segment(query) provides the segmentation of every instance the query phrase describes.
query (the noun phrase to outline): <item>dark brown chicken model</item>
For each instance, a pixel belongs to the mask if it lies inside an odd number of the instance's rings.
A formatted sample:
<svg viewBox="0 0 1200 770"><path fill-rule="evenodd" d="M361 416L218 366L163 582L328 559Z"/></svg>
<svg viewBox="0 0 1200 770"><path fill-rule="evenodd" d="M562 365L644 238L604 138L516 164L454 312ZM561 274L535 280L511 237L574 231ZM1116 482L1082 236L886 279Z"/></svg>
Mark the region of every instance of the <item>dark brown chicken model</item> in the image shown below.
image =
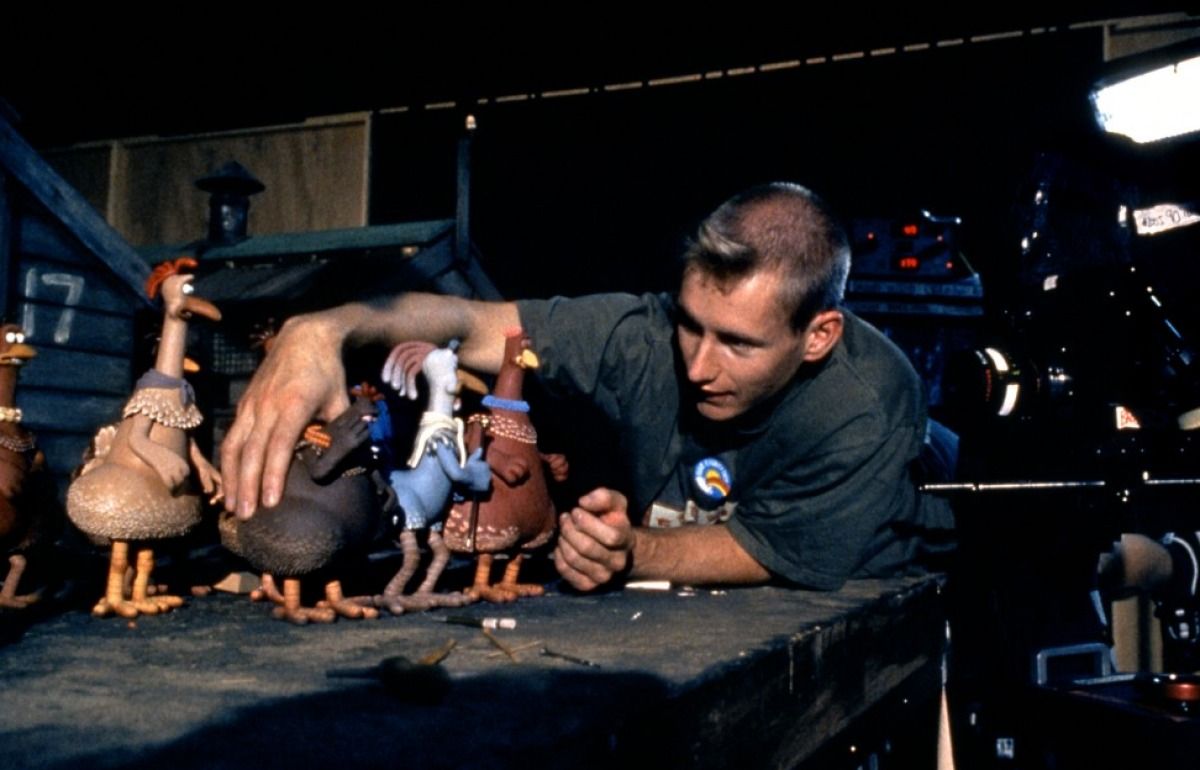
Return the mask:
<svg viewBox="0 0 1200 770"><path fill-rule="evenodd" d="M358 599L344 597L340 581L333 574L346 559L360 554L383 531L383 511L394 505L394 495L378 471L371 468L369 421L377 417L370 392L362 387L348 409L326 425L310 425L295 450L281 499L275 506L262 508L244 522L225 512L219 521L223 545L262 571L262 587L251 596L275 602L275 617L299 624L334 621L338 616L356 619L379 617L370 597ZM301 606L301 578L316 573L326 574L325 599L313 607ZM276 585L275 576L283 577L282 593Z"/></svg>
<svg viewBox="0 0 1200 770"><path fill-rule="evenodd" d="M531 551L547 543L555 533L557 516L547 485L543 462L557 482L566 479L568 461L561 455L542 455L537 449L537 435L528 414L528 405L522 399L524 372L538 367L538 361L530 346L530 340L517 328L506 335L504 357L492 395L483 400L490 412L470 417L467 438L468 452L484 445L484 457L492 471L492 487L490 492L454 505L448 517L444 534L445 543L454 551L479 554L474 585L466 590L470 596L496 602L510 602L520 597L543 594L542 585L517 583L524 554L513 554L500 583L490 585L493 554L514 550Z"/></svg>
<svg viewBox="0 0 1200 770"><path fill-rule="evenodd" d="M181 597L161 594L150 596L148 589L154 558L152 549L144 545L138 551L131 597L125 598L124 583L130 541L146 541L183 535L200 521L202 502L189 483L194 468L202 490L215 501L221 494L221 477L186 433L202 421L189 385L183 378L188 321L194 314L219 322L221 313L210 303L192 295L191 276L179 271L197 266L193 259L184 258L158 266L147 282L147 292L152 298L161 290L164 307L163 329L154 367L141 378L114 431L103 428L96 440L96 456L86 464L68 490L67 513L79 529L97 542L113 542L106 593L92 611L99 616L115 614L131 618L141 613L156 614L182 605Z"/></svg>
<svg viewBox="0 0 1200 770"><path fill-rule="evenodd" d="M18 370L23 363L36 355L34 349L26 344L23 330L13 323L0 327L0 547L8 556L9 567L0 592L0 607L24 608L37 599L35 595L17 595L16 590L26 566L25 552L48 539L61 512L56 516L52 506L39 495L33 477L43 474L44 456L36 449L34 436L21 427L22 412L15 405L14 397Z"/></svg>

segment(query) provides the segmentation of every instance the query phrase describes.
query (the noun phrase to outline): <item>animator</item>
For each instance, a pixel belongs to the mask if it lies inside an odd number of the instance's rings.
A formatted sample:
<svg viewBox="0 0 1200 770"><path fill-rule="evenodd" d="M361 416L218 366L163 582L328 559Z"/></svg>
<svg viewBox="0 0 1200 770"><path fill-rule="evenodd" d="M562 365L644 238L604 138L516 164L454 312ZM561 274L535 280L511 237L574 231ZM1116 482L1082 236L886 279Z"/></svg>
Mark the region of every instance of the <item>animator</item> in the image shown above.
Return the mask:
<svg viewBox="0 0 1200 770"><path fill-rule="evenodd" d="M354 304L289 320L243 397L222 451L229 509L251 517L261 496L267 505L277 500L295 439L314 414L327 417L345 408L345 375L336 352L344 345L419 339L440 344L459 337L461 363L494 374L501 364L505 329L524 325L543 364L536 376L552 396L590 400L619 430L628 488L593 490L563 517L554 562L566 581L587 591L622 575L696 583L756 583L775 578L806 587L833 589L849 577L892 575L920 556L927 532L952 528L948 508L920 503L913 476L927 421L921 383L903 354L878 331L840 307L850 263L848 239L819 198L797 184L777 183L751 189L727 201L703 222L687 251L677 297L614 295L494 304L417 294L403 295L383 306Z"/></svg>

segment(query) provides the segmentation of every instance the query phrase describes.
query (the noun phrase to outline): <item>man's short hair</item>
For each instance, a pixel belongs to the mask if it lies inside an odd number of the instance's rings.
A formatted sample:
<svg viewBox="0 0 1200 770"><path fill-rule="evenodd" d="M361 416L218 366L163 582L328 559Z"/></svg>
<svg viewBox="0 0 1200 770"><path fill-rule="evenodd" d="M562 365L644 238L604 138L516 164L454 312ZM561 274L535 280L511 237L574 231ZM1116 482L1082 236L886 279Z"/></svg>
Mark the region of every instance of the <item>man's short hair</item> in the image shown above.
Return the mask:
<svg viewBox="0 0 1200 770"><path fill-rule="evenodd" d="M819 311L838 307L842 301L850 266L850 247L846 233L825 203L807 188L793 183L777 182L751 188L727 200L701 223L683 255L684 271L697 270L720 281L742 278L764 268L779 270L782 280L781 301L794 329L804 328Z"/></svg>

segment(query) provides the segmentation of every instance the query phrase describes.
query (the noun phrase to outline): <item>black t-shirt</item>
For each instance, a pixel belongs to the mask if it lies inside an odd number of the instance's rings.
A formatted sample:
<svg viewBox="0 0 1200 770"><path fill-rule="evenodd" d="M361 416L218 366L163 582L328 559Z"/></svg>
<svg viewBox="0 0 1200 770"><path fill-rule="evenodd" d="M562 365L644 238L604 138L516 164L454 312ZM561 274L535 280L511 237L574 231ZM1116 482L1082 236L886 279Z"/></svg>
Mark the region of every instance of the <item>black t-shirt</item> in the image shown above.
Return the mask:
<svg viewBox="0 0 1200 770"><path fill-rule="evenodd" d="M664 526L725 520L737 542L771 573L802 586L832 589L849 577L893 575L913 560L926 527L949 528L948 520L929 521L931 508L919 505L911 470L924 438L926 415L921 382L902 352L873 327L847 312L843 338L823 362L803 365L794 380L768 403L727 424L702 419L685 400L683 371L675 339L674 304L669 295L611 295L517 302L521 320L542 363L536 375L545 391L554 398L586 398L617 427L620 454L627 465L631 511L643 512L646 524Z"/></svg>

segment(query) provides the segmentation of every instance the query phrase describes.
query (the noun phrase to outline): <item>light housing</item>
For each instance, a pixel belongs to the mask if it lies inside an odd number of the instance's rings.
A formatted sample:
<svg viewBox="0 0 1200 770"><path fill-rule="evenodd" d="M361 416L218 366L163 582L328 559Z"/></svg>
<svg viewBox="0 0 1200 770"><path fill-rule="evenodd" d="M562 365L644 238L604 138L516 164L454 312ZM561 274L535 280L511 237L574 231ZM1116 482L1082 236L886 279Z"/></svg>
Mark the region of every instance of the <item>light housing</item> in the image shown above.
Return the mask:
<svg viewBox="0 0 1200 770"><path fill-rule="evenodd" d="M1125 135L1140 145L1200 131L1200 42L1188 42L1112 62L1110 72L1095 84L1090 94L1096 121L1105 132Z"/></svg>

